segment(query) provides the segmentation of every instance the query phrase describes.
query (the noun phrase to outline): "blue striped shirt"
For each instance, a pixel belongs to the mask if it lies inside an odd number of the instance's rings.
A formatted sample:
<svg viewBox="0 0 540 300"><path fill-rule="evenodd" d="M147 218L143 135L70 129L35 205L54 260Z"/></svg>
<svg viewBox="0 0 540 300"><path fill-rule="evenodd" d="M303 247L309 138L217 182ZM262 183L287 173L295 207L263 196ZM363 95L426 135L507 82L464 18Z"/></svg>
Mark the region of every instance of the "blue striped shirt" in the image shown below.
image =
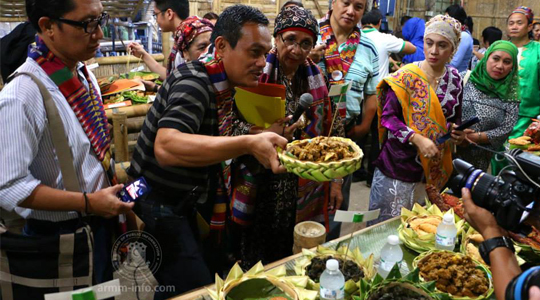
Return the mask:
<svg viewBox="0 0 540 300"><path fill-rule="evenodd" d="M64 189L60 170L47 123L45 110L42 97L37 86L29 76L20 75L7 84L0 93L0 140L2 144L2 155L0 155L0 208L10 211L14 211L24 218L29 218L52 221L59 221L77 218L77 213L73 211L45 211L22 208L17 206L22 202L41 184L58 189ZM65 129L74 160L74 165L81 191L94 192L108 186L107 177L100 162L93 151L89 140L70 106L56 85L33 59L29 58L17 71L22 72L29 72L37 76L49 90L57 107ZM97 82L94 76L90 73L91 81L97 86ZM80 66L79 73L81 78Z"/></svg>

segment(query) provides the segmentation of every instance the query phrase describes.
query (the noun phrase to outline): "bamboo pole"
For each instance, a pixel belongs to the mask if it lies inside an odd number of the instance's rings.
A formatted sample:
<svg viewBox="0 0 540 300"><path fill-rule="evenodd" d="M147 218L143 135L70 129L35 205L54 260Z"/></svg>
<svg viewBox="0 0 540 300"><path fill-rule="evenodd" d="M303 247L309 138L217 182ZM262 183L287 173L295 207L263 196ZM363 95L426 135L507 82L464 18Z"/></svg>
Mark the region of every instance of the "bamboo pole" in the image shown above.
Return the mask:
<svg viewBox="0 0 540 300"><path fill-rule="evenodd" d="M114 112L113 115L113 133L115 149L115 160L119 162L129 161L130 160L129 156L127 136L127 128L126 124L127 120L127 114L124 112Z"/></svg>
<svg viewBox="0 0 540 300"><path fill-rule="evenodd" d="M140 132L144 123L145 117L133 117L127 119L127 129L128 133L136 133Z"/></svg>
<svg viewBox="0 0 540 300"><path fill-rule="evenodd" d="M128 152L130 155L134 152L137 142L137 140L129 140L128 143ZM114 144L111 146L111 150L114 154L115 149Z"/></svg>
<svg viewBox="0 0 540 300"><path fill-rule="evenodd" d="M129 61L131 63L138 62L139 60L140 59L132 55L129 56L123 56L107 57L103 57L95 58L95 62L99 64L100 66L103 65L124 64L125 64ZM163 61L164 59L164 55L162 54L152 54L152 57L157 61Z"/></svg>
<svg viewBox="0 0 540 300"><path fill-rule="evenodd" d="M317 1L319 0L313 0L313 2L314 2L320 18L324 17L326 15L324 14L323 13L323 12L319 2Z"/></svg>
<svg viewBox="0 0 540 300"><path fill-rule="evenodd" d="M165 58L168 58L171 52L172 46L171 40L171 36L172 36L170 32L163 32L162 35L162 52L164 56L163 66L164 65L165 67L167 63L167 59Z"/></svg>
<svg viewBox="0 0 540 300"><path fill-rule="evenodd" d="M121 162L115 164L115 169L118 182L119 183L127 183L129 179L129 178L126 171L129 167L130 166L130 162Z"/></svg>
<svg viewBox="0 0 540 300"><path fill-rule="evenodd" d="M212 3L212 11L219 15L221 12L221 5L220 0L213 0Z"/></svg>
<svg viewBox="0 0 540 300"><path fill-rule="evenodd" d="M123 112L126 113L127 117L129 118L133 117L146 116L146 115L152 104L140 104L142 105L137 105L133 106L125 107L110 109L105 109L108 120L113 118L113 113L119 112Z"/></svg>

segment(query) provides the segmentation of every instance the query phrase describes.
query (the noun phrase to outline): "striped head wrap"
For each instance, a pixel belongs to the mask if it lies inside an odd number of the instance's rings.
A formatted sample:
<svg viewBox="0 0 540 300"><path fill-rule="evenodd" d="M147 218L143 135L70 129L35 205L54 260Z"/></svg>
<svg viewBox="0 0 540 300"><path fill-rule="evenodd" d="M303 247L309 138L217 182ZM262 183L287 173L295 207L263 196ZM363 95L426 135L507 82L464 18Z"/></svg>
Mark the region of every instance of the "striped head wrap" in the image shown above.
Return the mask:
<svg viewBox="0 0 540 300"><path fill-rule="evenodd" d="M520 6L514 10L511 15L516 13L520 13L525 15L529 21L529 23L532 23L534 18L534 14L532 10L528 7L524 6Z"/></svg>

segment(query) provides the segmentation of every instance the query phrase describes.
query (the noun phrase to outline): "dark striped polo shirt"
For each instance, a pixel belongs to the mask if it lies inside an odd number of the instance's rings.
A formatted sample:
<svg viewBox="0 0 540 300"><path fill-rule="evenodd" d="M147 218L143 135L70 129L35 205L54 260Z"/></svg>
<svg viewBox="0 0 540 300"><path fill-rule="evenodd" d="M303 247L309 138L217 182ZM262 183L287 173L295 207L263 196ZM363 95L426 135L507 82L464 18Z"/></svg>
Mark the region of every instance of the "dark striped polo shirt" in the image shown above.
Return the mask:
<svg viewBox="0 0 540 300"><path fill-rule="evenodd" d="M199 201L206 199L210 186L215 186L214 181L217 176L218 166L199 167L195 168L185 167L168 167L160 166L155 157L154 145L158 129L163 128L174 128L183 133L213 136L218 135L217 124L217 115L214 92L204 65L197 61L181 65L169 75L160 89L154 103L148 112L134 152L128 174L134 178L144 176L151 187L172 196L184 194L196 188L201 194Z"/></svg>

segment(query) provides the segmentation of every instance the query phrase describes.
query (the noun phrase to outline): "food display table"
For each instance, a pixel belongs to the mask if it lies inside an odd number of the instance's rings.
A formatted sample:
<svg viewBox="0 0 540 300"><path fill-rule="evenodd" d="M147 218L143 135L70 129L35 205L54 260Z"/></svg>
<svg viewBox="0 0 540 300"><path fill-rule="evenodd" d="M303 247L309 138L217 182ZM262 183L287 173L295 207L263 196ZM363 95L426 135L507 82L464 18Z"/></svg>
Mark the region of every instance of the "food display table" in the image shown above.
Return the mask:
<svg viewBox="0 0 540 300"><path fill-rule="evenodd" d="M354 232L350 245L351 249L359 248L361 253L366 257L373 253L376 263L380 258L380 251L386 242L387 236L393 234L397 235L397 229L401 223L399 216L373 226L362 229ZM286 265L287 275L294 275L294 271L295 261L303 255L301 252L297 254L290 256L265 266L265 269L271 269L282 265ZM173 298L172 300L202 299L207 300L211 299L208 295L207 288L213 288L213 285L198 289ZM412 268L412 262L418 254L402 245L404 264L400 267L403 274L408 273ZM326 247L336 249L340 246L345 245L349 242L350 234L324 244L322 245Z"/></svg>
<svg viewBox="0 0 540 300"><path fill-rule="evenodd" d="M350 242L350 249L358 248L364 257L373 254L377 266L380 259L380 251L385 244L388 236L392 234L397 235L397 230L401 223L400 217L395 217L379 224L356 231L353 234L352 240ZM266 270L272 269L285 264L287 275L294 275L294 267L297 259L303 256L302 252L264 266ZM213 285L198 289L170 299L173 300L189 300L193 299L200 300L212 300L208 295L207 289L213 289ZM401 274L406 274L413 269L412 262L419 254L414 251L409 249L403 245L401 245L403 252L403 259L404 263L401 266ZM335 240L322 244L328 248L337 249L338 247L348 245L351 235L349 234ZM494 293L489 299L495 299Z"/></svg>

